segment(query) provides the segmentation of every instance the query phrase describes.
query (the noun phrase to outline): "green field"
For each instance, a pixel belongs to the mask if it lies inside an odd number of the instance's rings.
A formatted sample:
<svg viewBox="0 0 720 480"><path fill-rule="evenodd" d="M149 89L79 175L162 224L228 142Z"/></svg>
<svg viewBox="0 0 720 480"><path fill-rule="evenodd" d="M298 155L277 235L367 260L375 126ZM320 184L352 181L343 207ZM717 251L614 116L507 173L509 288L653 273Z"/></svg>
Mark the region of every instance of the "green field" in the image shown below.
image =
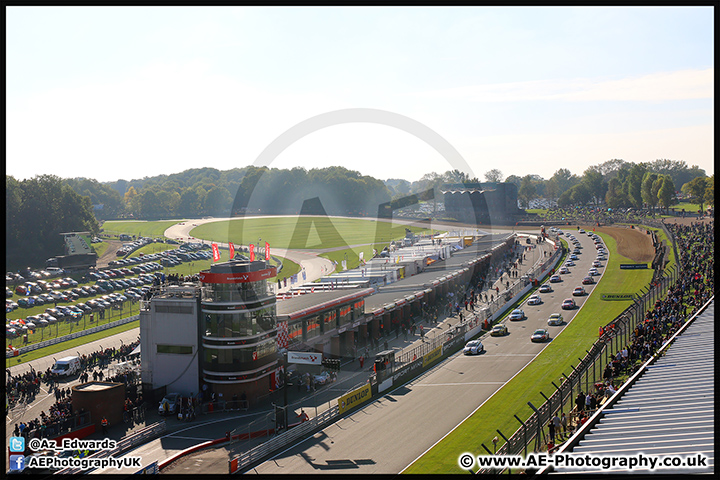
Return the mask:
<svg viewBox="0 0 720 480"><path fill-rule="evenodd" d="M630 303L617 301L609 302L601 300L601 293L636 293L652 279L652 270L619 270L619 264L632 261L618 254L615 240L608 235L600 234L610 254L603 277L573 321L550 344L536 359L491 397L468 419L411 465L404 473L462 473L457 461L460 454L467 452L477 455L487 454L480 445L492 446L492 438L497 436L496 428L508 436L515 432L519 425L513 414L524 420L533 413L527 405L528 401L538 406L546 402L539 392L549 395L555 390L551 382L556 381L583 357L597 338L598 330L623 311ZM501 438L498 448L504 443Z"/></svg>
<svg viewBox="0 0 720 480"><path fill-rule="evenodd" d="M383 221L322 217L277 217L273 218L249 218L203 224L191 230L190 235L196 238L224 242L231 241L238 245L256 244L259 239L276 248L305 249L318 249L389 242L405 237L405 226L396 226ZM428 230L416 227L409 227L415 233L428 232Z"/></svg>
<svg viewBox="0 0 720 480"><path fill-rule="evenodd" d="M336 261L338 265L337 271L342 271L342 261L347 258L347 268L352 269L358 267L360 264L359 253L363 252L365 262L373 258L373 248L379 252L385 247L389 245L388 243L377 243L371 245L361 246L323 253L319 255L332 261Z"/></svg>
<svg viewBox="0 0 720 480"><path fill-rule="evenodd" d="M19 356L6 359L6 368L50 355L97 340L139 327L139 320L137 320L123 325L117 326L109 329L84 336L39 349L28 352Z"/></svg>
<svg viewBox="0 0 720 480"><path fill-rule="evenodd" d="M182 221L183 220L171 220L167 221L106 221L102 226L103 234L110 235L117 235L124 234L149 237L162 237L166 229Z"/></svg>

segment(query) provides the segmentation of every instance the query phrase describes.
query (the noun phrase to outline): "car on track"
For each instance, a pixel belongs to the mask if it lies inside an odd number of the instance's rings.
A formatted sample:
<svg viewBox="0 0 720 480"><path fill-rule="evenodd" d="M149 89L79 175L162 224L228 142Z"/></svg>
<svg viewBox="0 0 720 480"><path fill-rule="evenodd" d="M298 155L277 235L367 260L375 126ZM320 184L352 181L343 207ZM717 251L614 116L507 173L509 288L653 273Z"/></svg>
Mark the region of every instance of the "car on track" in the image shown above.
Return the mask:
<svg viewBox="0 0 720 480"><path fill-rule="evenodd" d="M480 340L471 340L464 346L463 351L464 355L476 355L482 353L484 350L484 346Z"/></svg>
<svg viewBox="0 0 720 480"><path fill-rule="evenodd" d="M491 336L503 336L507 334L508 334L508 329L506 325L502 324L497 324L492 328L491 332Z"/></svg>
<svg viewBox="0 0 720 480"><path fill-rule="evenodd" d="M519 309L515 309L510 313L509 320L521 320L525 318L526 318L524 313L523 310Z"/></svg>
<svg viewBox="0 0 720 480"><path fill-rule="evenodd" d="M572 309L576 308L576 304L574 300L571 298L567 298L562 302L561 307L563 309Z"/></svg>
<svg viewBox="0 0 720 480"><path fill-rule="evenodd" d="M552 283L557 283L562 281L560 276L558 275L552 275L549 280Z"/></svg>
<svg viewBox="0 0 720 480"><path fill-rule="evenodd" d="M563 318L562 314L558 313L554 313L549 316L547 323L550 326L558 326L563 324Z"/></svg>
<svg viewBox="0 0 720 480"><path fill-rule="evenodd" d="M594 260L592 263L592 266L595 267L602 267L602 263L598 260Z"/></svg>
<svg viewBox="0 0 720 480"><path fill-rule="evenodd" d="M539 287L539 292L542 293L547 293L552 292L552 286L547 283L544 284Z"/></svg>
<svg viewBox="0 0 720 480"><path fill-rule="evenodd" d="M576 287L575 287L572 293L573 296L582 296L586 295L586 291L585 291L584 287L580 286Z"/></svg>
<svg viewBox="0 0 720 480"><path fill-rule="evenodd" d="M531 336L531 341L534 342L543 342L548 341L550 337L548 331L545 329L536 329Z"/></svg>
<svg viewBox="0 0 720 480"><path fill-rule="evenodd" d="M570 272L569 268L565 267L567 266L563 266L559 269L559 273L562 274L569 274Z"/></svg>
<svg viewBox="0 0 720 480"><path fill-rule="evenodd" d="M583 278L582 283L583 284L594 284L595 282L592 276L587 276Z"/></svg>
<svg viewBox="0 0 720 480"><path fill-rule="evenodd" d="M527 304L530 305L538 305L542 303L542 301L539 295L535 294L532 294L528 299Z"/></svg>
<svg viewBox="0 0 720 480"><path fill-rule="evenodd" d="M583 234L587 233L586 232L584 229L580 229L579 228L578 233Z"/></svg>
<svg viewBox="0 0 720 480"><path fill-rule="evenodd" d="M565 262L565 266L570 267L577 265L572 260L568 260Z"/></svg>
<svg viewBox="0 0 720 480"><path fill-rule="evenodd" d="M599 271L594 267L592 268L590 268L587 275L596 276L600 275Z"/></svg>
<svg viewBox="0 0 720 480"><path fill-rule="evenodd" d="M577 260L580 258L575 254L570 254L569 257L572 260Z"/></svg>

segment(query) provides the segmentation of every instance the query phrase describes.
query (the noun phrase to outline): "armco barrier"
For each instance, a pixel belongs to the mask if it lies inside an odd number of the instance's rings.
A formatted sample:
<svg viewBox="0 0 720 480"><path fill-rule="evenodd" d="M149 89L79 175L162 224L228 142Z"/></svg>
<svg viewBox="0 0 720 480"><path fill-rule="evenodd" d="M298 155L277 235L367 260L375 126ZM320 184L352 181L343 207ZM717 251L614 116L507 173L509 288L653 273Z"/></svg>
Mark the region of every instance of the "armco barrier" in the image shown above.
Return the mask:
<svg viewBox="0 0 720 480"><path fill-rule="evenodd" d="M139 315L134 315L99 326L94 327L57 338L43 341L38 343L22 347L17 349L20 355L31 351L60 343L104 330L135 321L139 319ZM6 351L6 359L13 356Z"/></svg>
<svg viewBox="0 0 720 480"><path fill-rule="evenodd" d="M309 436L313 431L322 427L332 422L335 418L339 416L339 405L334 405L333 407L277 436L234 458L229 460L228 465L228 470L230 474L237 473L255 464L260 462L278 450L301 438Z"/></svg>

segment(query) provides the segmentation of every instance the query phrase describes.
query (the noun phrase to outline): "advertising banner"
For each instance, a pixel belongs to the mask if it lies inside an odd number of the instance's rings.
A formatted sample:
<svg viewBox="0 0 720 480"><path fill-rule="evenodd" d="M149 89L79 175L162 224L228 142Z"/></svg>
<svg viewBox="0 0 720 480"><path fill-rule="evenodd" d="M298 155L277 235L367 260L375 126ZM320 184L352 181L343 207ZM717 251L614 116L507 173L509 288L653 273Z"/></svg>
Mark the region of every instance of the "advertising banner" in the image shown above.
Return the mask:
<svg viewBox="0 0 720 480"><path fill-rule="evenodd" d="M220 260L220 255L218 245L215 243L213 243L212 246L213 257L213 261L217 262L218 261Z"/></svg>
<svg viewBox="0 0 720 480"><path fill-rule="evenodd" d="M288 351L288 363L304 364L317 365L321 365L323 356L319 353L303 352L292 352Z"/></svg>
<svg viewBox="0 0 720 480"><path fill-rule="evenodd" d="M338 399L339 413L341 415L352 408L371 399L372 395L371 386L369 383L343 396Z"/></svg>
<svg viewBox="0 0 720 480"><path fill-rule="evenodd" d="M423 369L427 366L437 360L442 356L442 345L423 356Z"/></svg>
<svg viewBox="0 0 720 480"><path fill-rule="evenodd" d="M229 242L229 255L230 259L233 259L235 255L235 251L234 246L232 242Z"/></svg>

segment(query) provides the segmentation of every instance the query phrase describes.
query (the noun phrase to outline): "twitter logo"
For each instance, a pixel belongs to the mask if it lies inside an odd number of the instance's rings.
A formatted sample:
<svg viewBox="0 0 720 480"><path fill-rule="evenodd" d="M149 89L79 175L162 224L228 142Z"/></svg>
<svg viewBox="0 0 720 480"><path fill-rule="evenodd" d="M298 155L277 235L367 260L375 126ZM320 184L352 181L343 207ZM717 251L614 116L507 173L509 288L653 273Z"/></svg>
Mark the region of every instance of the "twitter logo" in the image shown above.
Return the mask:
<svg viewBox="0 0 720 480"><path fill-rule="evenodd" d="M10 439L10 443L9 447L11 452L19 452L21 453L25 451L25 439L22 437L11 437Z"/></svg>

